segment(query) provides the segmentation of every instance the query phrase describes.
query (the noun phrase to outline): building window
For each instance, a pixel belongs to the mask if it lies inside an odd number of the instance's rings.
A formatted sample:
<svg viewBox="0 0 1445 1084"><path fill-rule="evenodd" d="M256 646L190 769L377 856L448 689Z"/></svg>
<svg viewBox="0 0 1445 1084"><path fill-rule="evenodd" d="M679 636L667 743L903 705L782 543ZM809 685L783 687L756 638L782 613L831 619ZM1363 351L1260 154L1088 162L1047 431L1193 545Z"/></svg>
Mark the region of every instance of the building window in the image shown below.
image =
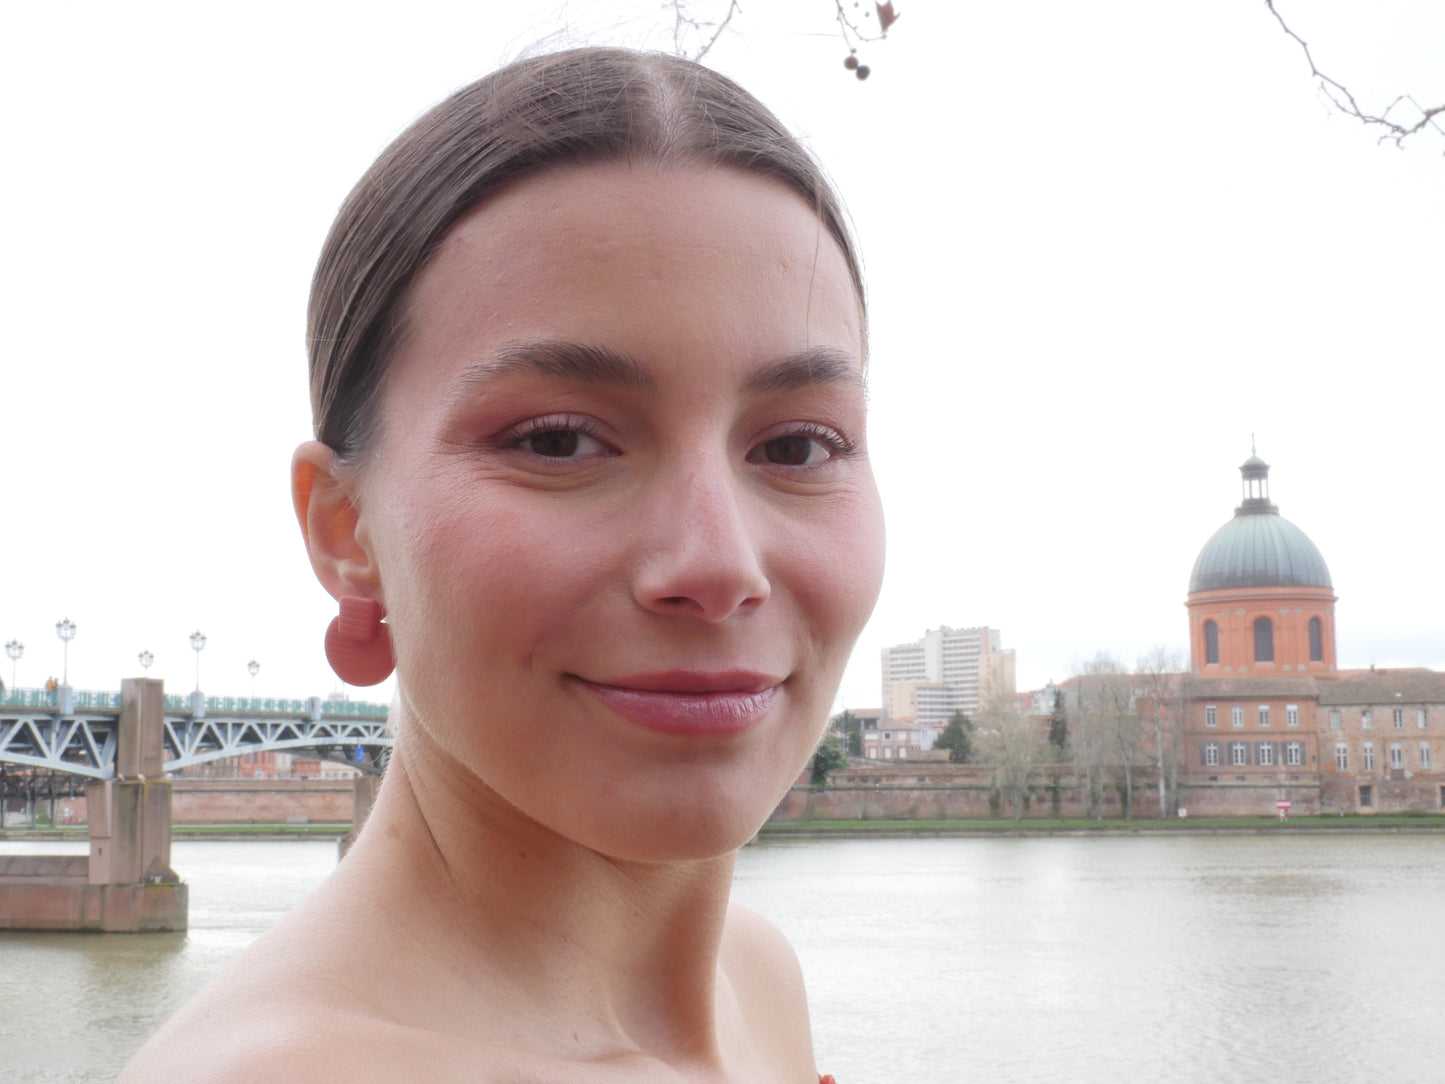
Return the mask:
<svg viewBox="0 0 1445 1084"><path fill-rule="evenodd" d="M1361 729L1365 730L1369 730L1373 728L1372 715L1372 711L1366 710L1362 712L1361 721Z"/></svg>
<svg viewBox="0 0 1445 1084"><path fill-rule="evenodd" d="M869 746L866 750L866 755L868 759L877 759L877 750L876 746Z"/></svg>
<svg viewBox="0 0 1445 1084"><path fill-rule="evenodd" d="M1212 620L1207 620L1204 627L1206 661L1206 665L1217 665L1219 660L1218 625Z"/></svg>
<svg viewBox="0 0 1445 1084"><path fill-rule="evenodd" d="M1230 762L1231 766L1243 766L1249 764L1248 745L1244 742L1233 742L1230 747Z"/></svg>
<svg viewBox="0 0 1445 1084"><path fill-rule="evenodd" d="M1242 706L1234 706L1231 710L1231 723L1234 728L1242 728L1244 724L1243 711Z"/></svg>
<svg viewBox="0 0 1445 1084"><path fill-rule="evenodd" d="M884 746L884 759L893 759L893 748L890 746Z"/></svg>
<svg viewBox="0 0 1445 1084"><path fill-rule="evenodd" d="M1313 616L1308 623L1308 630L1310 662L1323 662L1322 641L1322 625L1319 618Z"/></svg>
<svg viewBox="0 0 1445 1084"><path fill-rule="evenodd" d="M1259 765L1268 767L1274 765L1275 760L1273 743L1262 742L1258 744L1257 753L1257 761Z"/></svg>
<svg viewBox="0 0 1445 1084"><path fill-rule="evenodd" d="M907 747L899 747L898 752L898 759L905 759L907 756Z"/></svg>
<svg viewBox="0 0 1445 1084"><path fill-rule="evenodd" d="M1299 714L1298 705L1287 705L1286 710L1286 719L1288 727L1299 727Z"/></svg>
<svg viewBox="0 0 1445 1084"><path fill-rule="evenodd" d="M1424 707L1417 709L1417 725L1418 729L1427 729L1427 715L1426 710Z"/></svg>
<svg viewBox="0 0 1445 1084"><path fill-rule="evenodd" d="M1303 743L1299 742L1291 742L1286 744L1285 749L1285 761L1288 766L1300 766L1303 762Z"/></svg>
<svg viewBox="0 0 1445 1084"><path fill-rule="evenodd" d="M1329 729L1338 731L1341 727L1341 716L1339 710L1331 710L1329 714Z"/></svg>
<svg viewBox="0 0 1445 1084"><path fill-rule="evenodd" d="M1403 745L1399 742L1391 742L1389 748L1390 769L1397 770L1403 769L1404 763Z"/></svg>
<svg viewBox="0 0 1445 1084"><path fill-rule="evenodd" d="M1359 804L1361 808L1368 808L1372 806L1373 802L1372 785L1361 785L1359 788Z"/></svg>
<svg viewBox="0 0 1445 1084"><path fill-rule="evenodd" d="M1217 709L1215 705L1207 705L1205 708L1205 726L1211 728L1216 727L1217 723Z"/></svg>
<svg viewBox="0 0 1445 1084"><path fill-rule="evenodd" d="M1402 708L1394 708L1392 720L1394 729L1403 729L1404 723L1404 712Z"/></svg>
<svg viewBox="0 0 1445 1084"><path fill-rule="evenodd" d="M1349 764L1348 747L1346 743L1342 742L1337 742L1335 748L1335 753L1337 769L1342 772L1349 770Z"/></svg>
<svg viewBox="0 0 1445 1084"><path fill-rule="evenodd" d="M1431 766L1431 748L1429 742L1420 742L1419 747L1420 767L1428 770Z"/></svg>
<svg viewBox="0 0 1445 1084"><path fill-rule="evenodd" d="M1220 745L1216 742L1209 742L1204 744L1204 765L1207 767L1217 767L1220 763Z"/></svg>
<svg viewBox="0 0 1445 1084"><path fill-rule="evenodd" d="M1270 709L1268 705L1259 705L1258 710L1258 719L1259 727L1267 729L1270 725Z"/></svg>
<svg viewBox="0 0 1445 1084"><path fill-rule="evenodd" d="M1375 767L1375 752L1373 742L1365 742L1363 745L1363 765L1365 772L1373 771Z"/></svg>
<svg viewBox="0 0 1445 1084"><path fill-rule="evenodd" d="M1258 617L1254 623L1255 662L1274 662L1273 634L1272 622L1266 617Z"/></svg>

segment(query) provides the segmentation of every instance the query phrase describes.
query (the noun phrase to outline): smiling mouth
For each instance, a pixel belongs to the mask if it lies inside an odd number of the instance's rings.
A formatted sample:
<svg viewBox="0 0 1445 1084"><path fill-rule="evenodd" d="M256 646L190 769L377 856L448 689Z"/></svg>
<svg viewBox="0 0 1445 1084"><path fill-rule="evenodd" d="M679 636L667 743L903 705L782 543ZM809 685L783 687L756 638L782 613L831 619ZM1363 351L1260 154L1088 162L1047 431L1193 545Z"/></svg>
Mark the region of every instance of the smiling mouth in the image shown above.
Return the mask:
<svg viewBox="0 0 1445 1084"><path fill-rule="evenodd" d="M744 732L763 719L772 707L781 684L779 679L752 673L707 674L648 674L619 679L616 684L577 679L581 687L615 714L648 730L684 736L730 736Z"/></svg>

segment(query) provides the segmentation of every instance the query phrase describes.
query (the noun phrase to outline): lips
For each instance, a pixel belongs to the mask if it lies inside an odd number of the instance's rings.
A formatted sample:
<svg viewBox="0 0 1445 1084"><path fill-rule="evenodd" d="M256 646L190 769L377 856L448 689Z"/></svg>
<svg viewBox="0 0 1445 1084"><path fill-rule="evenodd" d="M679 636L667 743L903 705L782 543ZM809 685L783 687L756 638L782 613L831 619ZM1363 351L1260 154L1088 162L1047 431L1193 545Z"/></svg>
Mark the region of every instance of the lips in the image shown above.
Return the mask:
<svg viewBox="0 0 1445 1084"><path fill-rule="evenodd" d="M604 683L578 678L581 687L615 714L646 729L674 735L726 737L744 732L761 720L773 706L781 683L778 678L752 672L737 671L722 673L677 672L631 675Z"/></svg>

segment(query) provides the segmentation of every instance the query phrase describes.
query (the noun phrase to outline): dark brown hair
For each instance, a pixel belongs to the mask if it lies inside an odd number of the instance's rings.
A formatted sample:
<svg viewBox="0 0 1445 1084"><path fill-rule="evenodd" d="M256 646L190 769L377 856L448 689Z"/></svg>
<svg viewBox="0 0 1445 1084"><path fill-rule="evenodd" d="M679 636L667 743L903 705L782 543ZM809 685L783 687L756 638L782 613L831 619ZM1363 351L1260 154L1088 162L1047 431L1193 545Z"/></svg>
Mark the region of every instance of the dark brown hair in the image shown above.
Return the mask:
<svg viewBox="0 0 1445 1084"><path fill-rule="evenodd" d="M461 89L414 122L381 155L346 199L326 240L313 279L308 316L308 342L313 419L316 436L345 459L360 455L373 432L380 389L400 333L401 311L409 287L449 228L466 212L519 177L557 165L624 159L669 163L717 164L775 178L807 199L843 252L863 310L864 291L857 257L837 196L808 152L764 106L731 80L698 64L666 54L647 54L612 48L584 48L518 61Z"/></svg>

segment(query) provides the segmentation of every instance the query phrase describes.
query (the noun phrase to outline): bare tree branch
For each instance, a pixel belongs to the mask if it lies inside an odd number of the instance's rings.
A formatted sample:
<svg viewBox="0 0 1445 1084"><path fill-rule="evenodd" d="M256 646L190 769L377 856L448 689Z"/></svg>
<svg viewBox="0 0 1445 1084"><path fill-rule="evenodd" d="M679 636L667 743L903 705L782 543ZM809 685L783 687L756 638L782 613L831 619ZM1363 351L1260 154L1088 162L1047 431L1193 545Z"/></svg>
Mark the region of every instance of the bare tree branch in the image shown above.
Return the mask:
<svg viewBox="0 0 1445 1084"><path fill-rule="evenodd" d="M886 38L888 26L898 17L893 13L891 2L885 5L873 5L879 12L878 32L869 33L849 16L844 0L835 0L836 10L836 20L842 36L851 49L856 47L855 43L880 41ZM865 10L865 18L870 17L872 13Z"/></svg>
<svg viewBox="0 0 1445 1084"><path fill-rule="evenodd" d="M672 10L674 16L673 39L673 53L697 61L704 58L741 10L740 0L729 0L726 10L718 17L710 18L694 14L697 4L692 0L667 0L663 7ZM860 44L881 41L887 37L887 30L899 17L893 6L893 0L882 2L867 0L867 6L860 0L852 6L864 9L861 18L850 15L844 0L834 0L836 21L840 35L850 52L845 67L861 79L868 78L869 68L860 63L856 55ZM863 24L874 19L876 13L876 30Z"/></svg>
<svg viewBox="0 0 1445 1084"><path fill-rule="evenodd" d="M1397 147L1403 147L1404 140L1428 127L1445 136L1440 119L1445 113L1445 104L1427 108L1422 106L1411 95L1400 95L1382 112L1377 115L1363 111L1348 88L1338 81L1318 69L1308 45L1285 21L1276 8L1273 0L1265 0L1265 5L1280 25L1284 33L1299 44L1310 67L1312 76L1317 79L1322 92L1338 110L1368 125L1376 125L1385 128L1378 141L1393 141ZM1422 114L1412 126L1390 119L1390 113L1402 102L1407 102Z"/></svg>
<svg viewBox="0 0 1445 1084"><path fill-rule="evenodd" d="M708 52L741 9L738 0L729 0L727 10L719 19L713 20L695 17L689 13L688 0L671 0L675 21L673 36L675 54L685 56L694 61L700 61ZM698 44L689 51L684 47L689 36L695 36Z"/></svg>

